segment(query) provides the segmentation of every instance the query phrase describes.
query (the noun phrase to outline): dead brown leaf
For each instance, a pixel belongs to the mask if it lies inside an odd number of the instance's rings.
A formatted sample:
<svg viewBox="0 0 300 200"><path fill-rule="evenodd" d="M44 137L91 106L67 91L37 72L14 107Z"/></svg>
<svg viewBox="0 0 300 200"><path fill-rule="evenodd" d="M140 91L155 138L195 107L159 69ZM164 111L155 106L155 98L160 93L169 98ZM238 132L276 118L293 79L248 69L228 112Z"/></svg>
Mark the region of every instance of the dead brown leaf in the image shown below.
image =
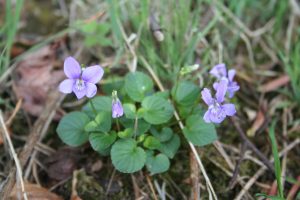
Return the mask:
<svg viewBox="0 0 300 200"><path fill-rule="evenodd" d="M263 92L267 93L265 92L270 92L275 90L285 85L290 82L290 79L288 75L283 75L279 77L270 81L271 82L267 82L267 83L262 85L259 89L259 91Z"/></svg>
<svg viewBox="0 0 300 200"><path fill-rule="evenodd" d="M50 192L45 188L39 186L39 185L28 183L25 184L25 189L28 199L33 200L63 200L63 198L59 196L54 193ZM21 199L18 197L22 196L21 191L17 192L17 190L15 186L9 198L11 200L16 200Z"/></svg>
<svg viewBox="0 0 300 200"><path fill-rule="evenodd" d="M247 132L247 134L249 137L253 137L259 128L263 125L265 121L265 117L263 111L261 110L260 109L256 116L255 120L251 127Z"/></svg>
<svg viewBox="0 0 300 200"><path fill-rule="evenodd" d="M78 164L79 158L78 151L75 150L70 148L65 148L58 150L55 154L51 155L46 161L46 165L49 166L47 172L48 176L52 179L59 181L64 180L72 176L74 170L78 168Z"/></svg>
<svg viewBox="0 0 300 200"><path fill-rule="evenodd" d="M39 116L44 108L47 97L51 90L57 88L59 83L64 77L62 66L59 70L55 69L56 56L56 52L59 45L48 45L33 53L25 57L18 65L16 71L16 76L14 77L14 81L13 88L18 98L22 98L24 100L22 108L27 112L34 116Z"/></svg>

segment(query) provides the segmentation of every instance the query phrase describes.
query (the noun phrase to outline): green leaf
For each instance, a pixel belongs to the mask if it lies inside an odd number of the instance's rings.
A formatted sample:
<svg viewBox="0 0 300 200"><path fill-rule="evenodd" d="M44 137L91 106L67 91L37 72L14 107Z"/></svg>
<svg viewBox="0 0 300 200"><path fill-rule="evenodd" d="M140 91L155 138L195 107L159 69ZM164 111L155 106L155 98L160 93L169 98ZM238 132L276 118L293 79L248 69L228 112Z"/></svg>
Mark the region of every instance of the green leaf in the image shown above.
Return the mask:
<svg viewBox="0 0 300 200"><path fill-rule="evenodd" d="M121 138L129 138L133 136L134 132L135 131L131 128L127 128L123 131L118 132L118 136Z"/></svg>
<svg viewBox="0 0 300 200"><path fill-rule="evenodd" d="M158 132L155 128L151 128L151 130L150 130L152 135L156 137L158 139L159 139L160 142L165 142L169 140L170 140L173 135L173 133L172 129L168 127L164 127L161 131L162 132Z"/></svg>
<svg viewBox="0 0 300 200"><path fill-rule="evenodd" d="M195 145L199 146L203 146L211 143L217 139L217 135L216 133L215 126L211 123L205 123L201 115L192 115L186 119L186 126L183 131L184 134L187 139Z"/></svg>
<svg viewBox="0 0 300 200"><path fill-rule="evenodd" d="M123 108L126 118L131 119L135 119L136 115L136 106L134 104L126 103L124 105L123 103Z"/></svg>
<svg viewBox="0 0 300 200"><path fill-rule="evenodd" d="M195 65L186 66L180 69L180 75L185 75L195 71L199 68L199 64L193 64Z"/></svg>
<svg viewBox="0 0 300 200"><path fill-rule="evenodd" d="M85 131L90 132L100 131L101 132L109 132L111 128L111 122L112 124L111 117L111 113L107 112L102 112L98 113L94 120L88 123L85 127Z"/></svg>
<svg viewBox="0 0 300 200"><path fill-rule="evenodd" d="M111 156L112 162L116 169L121 172L126 173L132 173L138 171L144 167L146 160L146 154L144 150L140 147L137 147L136 141L132 139L121 139L116 142L112 147L111 152Z"/></svg>
<svg viewBox="0 0 300 200"><path fill-rule="evenodd" d="M275 132L276 120L273 120L271 126L269 130L269 136L271 141L272 147L272 151L274 159L275 170L275 174L277 182L278 192L280 197L284 199L284 195L283 188L281 182L282 184L281 175L281 166L278 151L277 144L275 136Z"/></svg>
<svg viewBox="0 0 300 200"><path fill-rule="evenodd" d="M98 112L100 112L104 111L110 113L111 116L112 108L112 101L111 97L103 96L99 96L89 100L90 101L92 101L93 104L98 114ZM95 114L92 107L90 102L88 102L82 109L85 112L90 116L94 118L95 116Z"/></svg>
<svg viewBox="0 0 300 200"><path fill-rule="evenodd" d="M200 93L200 88L191 82L185 81L181 81L183 82L179 82L179 84L174 86L172 90L172 95L175 101L180 105L186 106L190 106L196 103L199 97Z"/></svg>
<svg viewBox="0 0 300 200"><path fill-rule="evenodd" d="M145 133L150 129L151 125L142 119L138 119L137 124L137 134L136 134L137 136ZM130 128L134 129L135 124L135 120L133 119L120 118L120 121L122 125L126 128Z"/></svg>
<svg viewBox="0 0 300 200"><path fill-rule="evenodd" d="M146 165L147 169L151 172L151 175L157 174L158 173L162 173L168 170L170 166L170 162L167 156L161 153L155 156L148 154L147 155Z"/></svg>
<svg viewBox="0 0 300 200"><path fill-rule="evenodd" d="M85 125L89 122L89 118L85 113L81 112L72 112L67 114L61 119L57 128L57 131L58 135L62 141L70 146L76 147L81 145L88 141L88 135L84 130Z"/></svg>
<svg viewBox="0 0 300 200"><path fill-rule="evenodd" d="M145 147L152 150L157 149L159 148L161 144L160 141L156 138L152 136L147 136L143 143L144 147Z"/></svg>
<svg viewBox="0 0 300 200"><path fill-rule="evenodd" d="M152 124L161 124L166 122L172 118L174 110L171 104L165 99L161 97L155 96L149 96L144 99L142 103L143 114L143 118L148 122Z"/></svg>
<svg viewBox="0 0 300 200"><path fill-rule="evenodd" d="M89 140L93 149L96 151L101 153L110 147L116 139L117 134L114 132L110 132L112 133L91 133L89 137Z"/></svg>
<svg viewBox="0 0 300 200"><path fill-rule="evenodd" d="M169 141L161 143L160 148L159 146L159 151L163 153L169 157L169 158L173 158L178 150L180 146L180 139L178 135L174 134L173 135L173 136Z"/></svg>
<svg viewBox="0 0 300 200"><path fill-rule="evenodd" d="M168 100L170 93L167 89L166 91L158 92L157 92L154 94L152 95L157 96L164 98L164 99Z"/></svg>
<svg viewBox="0 0 300 200"><path fill-rule="evenodd" d="M140 102L143 100L147 93L151 92L153 88L153 84L152 80L148 76L143 73L139 72L131 72L133 73L128 73L125 78L125 89L130 98L134 100L135 101Z"/></svg>

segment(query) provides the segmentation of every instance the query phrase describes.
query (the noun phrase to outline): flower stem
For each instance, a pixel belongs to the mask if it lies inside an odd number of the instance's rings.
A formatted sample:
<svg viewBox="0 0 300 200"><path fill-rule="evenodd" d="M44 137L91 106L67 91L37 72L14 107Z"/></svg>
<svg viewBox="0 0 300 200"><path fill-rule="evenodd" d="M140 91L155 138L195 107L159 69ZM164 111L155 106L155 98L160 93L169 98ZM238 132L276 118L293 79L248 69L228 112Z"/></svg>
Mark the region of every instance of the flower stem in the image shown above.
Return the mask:
<svg viewBox="0 0 300 200"><path fill-rule="evenodd" d="M120 127L118 118L116 118L116 121L117 131L120 132Z"/></svg>
<svg viewBox="0 0 300 200"><path fill-rule="evenodd" d="M97 111L91 98L89 101L89 102L95 115L97 115Z"/></svg>

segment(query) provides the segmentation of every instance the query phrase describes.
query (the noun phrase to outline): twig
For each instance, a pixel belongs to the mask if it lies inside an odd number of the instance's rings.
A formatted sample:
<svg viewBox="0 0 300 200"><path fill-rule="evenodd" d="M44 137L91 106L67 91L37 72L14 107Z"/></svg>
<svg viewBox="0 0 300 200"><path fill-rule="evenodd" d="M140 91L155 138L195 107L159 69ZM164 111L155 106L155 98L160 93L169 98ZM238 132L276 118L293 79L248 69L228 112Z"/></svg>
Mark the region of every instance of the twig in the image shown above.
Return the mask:
<svg viewBox="0 0 300 200"><path fill-rule="evenodd" d="M133 174L131 174L131 177L133 185L135 199L139 199L140 197L140 190L137 183L136 182L135 178Z"/></svg>
<svg viewBox="0 0 300 200"><path fill-rule="evenodd" d="M235 200L241 200L244 195L256 181L265 171L267 169L266 166L264 166L260 168L246 184L244 187L240 192L234 199ZM281 157L287 153L289 151L300 143L300 139L299 138L297 139L291 143L285 148L281 151L280 150L279 156ZM273 162L274 161L273 157L270 161L271 162Z"/></svg>
<svg viewBox="0 0 300 200"><path fill-rule="evenodd" d="M154 200L158 200L157 196L154 189L153 185L150 178L148 174L146 174L146 179L151 191L153 195Z"/></svg>
<svg viewBox="0 0 300 200"><path fill-rule="evenodd" d="M190 169L191 171L190 176L192 184L191 200L192 199L196 200L200 199L200 180L199 182L200 174L199 167L194 155L191 151L190 154Z"/></svg>
<svg viewBox="0 0 300 200"><path fill-rule="evenodd" d="M3 119L2 112L2 110L0 110L0 120L1 126L3 131L0 132L3 132L3 138L6 138L7 141L12 155L15 162L17 174L19 179L20 179L22 193L25 200L27 200L27 194L25 190L25 187L22 174L22 169L20 165L20 163L18 157L16 153L13 145L6 127L5 123Z"/></svg>
<svg viewBox="0 0 300 200"><path fill-rule="evenodd" d="M239 124L237 123L236 118L237 117L232 117L230 118L234 125L240 135L241 138L247 145L261 160L272 172L274 172L274 168L273 166L264 154L261 153L255 146L247 137L244 132L241 128Z"/></svg>
<svg viewBox="0 0 300 200"><path fill-rule="evenodd" d="M192 151L195 156L196 160L197 161L201 171L208 186L208 191L211 192L215 200L217 200L218 199L210 181L210 180L202 163L201 159L194 145L190 142L188 142L190 147ZM146 60L142 57L140 57L146 68L149 72L155 81L157 85L161 91L164 91L164 88L159 79L154 72L151 67ZM178 122L180 129L183 130L184 128L184 126L181 120L180 119L179 115L175 109L174 114L175 117Z"/></svg>
<svg viewBox="0 0 300 200"><path fill-rule="evenodd" d="M115 167L112 173L111 177L108 184L105 195L107 195L109 193L112 183L113 179L115 175L116 170Z"/></svg>
<svg viewBox="0 0 300 200"><path fill-rule="evenodd" d="M19 99L12 114L11 115L8 120L7 119L5 123L8 128L11 124L16 115L21 107L23 100L21 99Z"/></svg>
<svg viewBox="0 0 300 200"><path fill-rule="evenodd" d="M247 145L244 141L241 148L241 150L240 157L237 163L233 172L232 178L231 179L229 183L229 188L232 189L233 189L234 186L239 173L240 166L243 160L245 152L247 148Z"/></svg>

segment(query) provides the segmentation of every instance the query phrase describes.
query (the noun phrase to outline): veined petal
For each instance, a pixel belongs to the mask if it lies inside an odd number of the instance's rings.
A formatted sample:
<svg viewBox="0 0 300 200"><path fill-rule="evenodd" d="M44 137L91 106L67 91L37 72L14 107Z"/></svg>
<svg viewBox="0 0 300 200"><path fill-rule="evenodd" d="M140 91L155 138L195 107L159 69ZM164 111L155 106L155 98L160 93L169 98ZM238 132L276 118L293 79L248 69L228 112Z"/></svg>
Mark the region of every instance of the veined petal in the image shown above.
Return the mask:
<svg viewBox="0 0 300 200"><path fill-rule="evenodd" d="M97 88L95 84L93 83L88 83L87 81L86 86L86 96L89 98L91 98L96 95L97 91Z"/></svg>
<svg viewBox="0 0 300 200"><path fill-rule="evenodd" d="M228 76L229 82L232 82L235 76L236 72L236 70L232 69L228 71Z"/></svg>
<svg viewBox="0 0 300 200"><path fill-rule="evenodd" d="M228 80L226 79L222 79L219 83L218 88L217 86L216 97L218 103L222 103L224 100L228 85Z"/></svg>
<svg viewBox="0 0 300 200"><path fill-rule="evenodd" d="M205 88L201 91L202 98L204 101L208 106L214 103L214 101L211 94L209 89Z"/></svg>
<svg viewBox="0 0 300 200"><path fill-rule="evenodd" d="M210 74L214 76L219 79L223 77L226 77L227 75L226 65L224 63L220 63L222 64L219 64L215 66L210 70Z"/></svg>
<svg viewBox="0 0 300 200"><path fill-rule="evenodd" d="M82 88L84 89L78 90L78 89L75 84L73 87L73 91L75 94L77 98L78 99L79 99L83 98L86 94L86 87Z"/></svg>
<svg viewBox="0 0 300 200"><path fill-rule="evenodd" d="M210 110L207 110L204 115L203 118L206 123L211 123L210 116Z"/></svg>
<svg viewBox="0 0 300 200"><path fill-rule="evenodd" d="M72 92L74 83L75 83L75 80L71 79L66 79L60 83L59 87L59 91L63 93L68 94Z"/></svg>
<svg viewBox="0 0 300 200"><path fill-rule="evenodd" d="M81 73L81 68L79 63L72 57L67 57L64 62L64 72L68 78L73 79L78 79L80 77Z"/></svg>
<svg viewBox="0 0 300 200"><path fill-rule="evenodd" d="M216 92L217 90L219 84L220 83L217 82L213 83L213 87Z"/></svg>
<svg viewBox="0 0 300 200"><path fill-rule="evenodd" d="M96 66L91 66L84 69L82 75L82 79L87 82L96 84L96 83L100 81L104 73L104 70L98 65L94 65Z"/></svg>
<svg viewBox="0 0 300 200"><path fill-rule="evenodd" d="M221 106L223 107L222 108L224 112L225 112L227 116L231 116L235 115L236 111L235 106L234 104L225 104Z"/></svg>
<svg viewBox="0 0 300 200"><path fill-rule="evenodd" d="M210 118L211 122L219 124L220 123L226 118L226 112L225 114L224 110L220 109L216 112L212 112L211 110L210 114Z"/></svg>
<svg viewBox="0 0 300 200"><path fill-rule="evenodd" d="M229 98L232 98L234 96L235 92L239 90L240 88L240 86L236 84L230 84L227 89L229 96ZM235 83L237 82L232 82Z"/></svg>

